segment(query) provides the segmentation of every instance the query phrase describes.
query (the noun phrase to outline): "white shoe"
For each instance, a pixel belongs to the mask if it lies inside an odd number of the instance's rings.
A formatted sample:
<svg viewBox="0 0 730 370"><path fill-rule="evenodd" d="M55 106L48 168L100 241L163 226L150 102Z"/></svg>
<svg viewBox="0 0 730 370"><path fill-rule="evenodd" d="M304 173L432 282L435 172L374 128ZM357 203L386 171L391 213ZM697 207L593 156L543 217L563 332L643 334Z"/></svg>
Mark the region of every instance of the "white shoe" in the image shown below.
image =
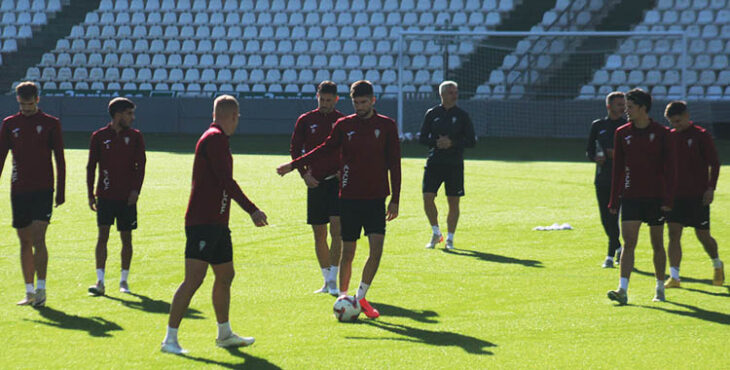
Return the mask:
<svg viewBox="0 0 730 370"><path fill-rule="evenodd" d="M441 243L444 239L442 234L432 234L432 237L429 243L426 244L425 248L428 249L434 249L437 244Z"/></svg>
<svg viewBox="0 0 730 370"><path fill-rule="evenodd" d="M216 346L225 348L229 347L239 347L251 345L255 342L255 337L241 337L234 333L228 337L224 339L216 339Z"/></svg>
<svg viewBox="0 0 730 370"><path fill-rule="evenodd" d="M328 288L329 294L333 296L338 297L340 292L337 286L337 281L335 280L333 280L326 283L326 284Z"/></svg>
<svg viewBox="0 0 730 370"><path fill-rule="evenodd" d="M175 354L179 355L188 353L188 351L184 349L176 342L163 342L161 347L161 351L167 353Z"/></svg>
<svg viewBox="0 0 730 370"><path fill-rule="evenodd" d="M451 240L447 239L445 245L445 249L450 250L454 249L454 247L453 240Z"/></svg>
<svg viewBox="0 0 730 370"><path fill-rule="evenodd" d="M41 307L45 305L46 299L46 290L44 289L36 289L35 291L33 300L32 305L34 307Z"/></svg>
<svg viewBox="0 0 730 370"><path fill-rule="evenodd" d="M325 281L325 284L319 289L313 292L314 294L325 293L329 293L329 291L327 283Z"/></svg>
<svg viewBox="0 0 730 370"><path fill-rule="evenodd" d="M32 305L34 301L34 293L27 292L25 298L17 303L17 305L23 306L26 305Z"/></svg>
<svg viewBox="0 0 730 370"><path fill-rule="evenodd" d="M120 281L119 287L119 291L122 293L130 293L130 291L129 286L127 281Z"/></svg>

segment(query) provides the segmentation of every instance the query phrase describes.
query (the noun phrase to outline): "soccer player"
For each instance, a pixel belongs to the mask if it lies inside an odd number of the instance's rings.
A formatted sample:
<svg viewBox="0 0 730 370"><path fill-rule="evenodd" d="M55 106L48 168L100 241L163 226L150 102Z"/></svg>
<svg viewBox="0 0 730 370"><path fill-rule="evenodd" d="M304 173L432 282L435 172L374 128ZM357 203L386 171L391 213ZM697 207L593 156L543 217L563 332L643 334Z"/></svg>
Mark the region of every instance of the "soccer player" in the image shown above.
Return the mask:
<svg viewBox="0 0 730 370"><path fill-rule="evenodd" d="M648 114L653 100L648 93L640 89L633 89L626 94L628 123L620 127L615 134L611 198L608 206L612 214L616 214L620 204L621 210L621 226L624 244L620 262L620 280L618 289L607 292L610 299L626 305L629 278L634 265L635 249L641 224L645 222L649 224L656 280L656 293L653 301L665 301L664 282L665 278L666 256L663 244L663 225L665 221L665 213L671 210L674 195L675 167L669 129L652 120Z"/></svg>
<svg viewBox="0 0 730 370"><path fill-rule="evenodd" d="M0 132L0 175L3 168L8 151L12 151L13 158L11 180L11 203L13 218L13 227L17 229L17 233L20 243L21 265L26 287L26 296L17 305L44 306L46 299L46 278L48 259L46 240L46 232L51 218L54 188L54 175L51 159L51 152L55 159L57 172L55 204L56 208L65 202L65 163L61 125L59 119L44 113L38 107L39 100L38 88L33 82L27 81L16 85L16 96L21 112L4 119ZM36 287L33 279L37 274Z"/></svg>
<svg viewBox="0 0 730 370"><path fill-rule="evenodd" d="M97 213L98 238L95 250L97 282L87 290L94 295L105 295L104 282L108 240L111 226L116 221L122 244L121 255L121 276L119 286L120 292L129 293L128 277L133 253L132 240L132 231L138 227L136 206L145 174L145 146L142 134L131 126L135 118L135 105L129 98L113 98L108 105L108 111L111 117L111 122L91 135L87 171L87 185L89 208ZM95 197L94 190L94 183L97 164L99 169L99 176Z"/></svg>
<svg viewBox="0 0 730 370"><path fill-rule="evenodd" d="M670 277L665 284L665 288L680 288L679 270L682 254L680 242L684 226L694 227L696 236L713 262L714 271L713 284L720 286L724 283L724 266L719 257L717 243L710 233L710 205L713 200L720 169L720 165L717 152L711 136L706 130L690 121L690 117L686 102L682 101L672 101L666 107L665 116L673 128L671 132L676 152L677 174L677 183L674 207L668 217L669 237L668 252L670 264Z"/></svg>
<svg viewBox="0 0 730 370"><path fill-rule="evenodd" d="M171 304L167 333L162 344L161 351L180 355L187 352L179 344L177 335L179 326L193 296L204 280L208 267L211 266L215 276L212 294L212 299L218 325L217 347L235 347L249 345L254 342L254 337L241 337L233 333L229 321L230 289L234 274L232 243L228 226L230 210L231 198L237 202L250 216L255 226L259 227L267 225L267 217L244 194L232 176L233 162L229 144L229 137L235 132L239 119L239 103L233 96L223 95L214 100L213 123L197 142L194 160L191 193L185 219L185 228L187 240L185 255L185 275L184 280L177 290Z"/></svg>
<svg viewBox="0 0 730 370"><path fill-rule="evenodd" d="M435 198L441 184L445 182L445 189L448 205L446 249L454 249L454 235L456 230L460 212L459 205L461 197L465 195L464 188L464 162L463 155L464 149L475 146L475 135L473 125L467 112L456 106L458 98L458 84L453 81L445 81L440 84L439 89L441 104L427 110L420 132L419 142L429 147L428 157L424 173L422 187L424 206L425 212L432 229L432 236L430 242L425 247L431 249L444 240L438 224L438 212L435 202Z"/></svg>
<svg viewBox="0 0 730 370"><path fill-rule="evenodd" d="M376 273L381 259L384 241L386 220L391 221L397 217L401 180L400 147L396 123L392 119L377 113L373 108L375 101L372 84L364 79L351 84L350 96L356 113L339 119L324 143L289 163L280 165L276 170L282 176L296 168L301 168L328 157L333 153L340 153L340 211L342 227L343 250L340 268L340 294L347 295L357 241L363 228L369 240L370 253L363 270L361 283L355 296L367 317L376 319L380 313L367 302L366 295ZM392 195L386 211L385 198L391 193L392 186ZM388 179L390 173L390 185Z"/></svg>
<svg viewBox="0 0 730 370"><path fill-rule="evenodd" d="M315 248L316 255L324 278L324 286L314 293L329 293L334 296L338 296L337 278L342 246L340 231L339 202L339 182L337 173L339 168L339 153L333 151L328 157L314 162L304 168L299 169L300 174L307 188L307 223L311 225L314 234ZM318 108L303 114L297 120L291 140L290 152L292 160L313 149L327 138L335 122L344 115L334 108L338 100L336 83L330 81L323 81L318 85L317 96ZM327 246L327 223L330 223L331 246Z"/></svg>
<svg viewBox="0 0 730 370"><path fill-rule="evenodd" d="M603 268L612 268L614 264L614 254L617 262L620 258L621 248L619 237L618 215L609 212L608 205L611 192L611 179L613 160L613 140L616 129L626 123L624 116L626 106L625 95L621 92L611 92L606 98L607 116L592 122L591 128L586 151L587 158L591 161L596 163L596 168L594 182L602 224L609 241L607 255L602 265Z"/></svg>

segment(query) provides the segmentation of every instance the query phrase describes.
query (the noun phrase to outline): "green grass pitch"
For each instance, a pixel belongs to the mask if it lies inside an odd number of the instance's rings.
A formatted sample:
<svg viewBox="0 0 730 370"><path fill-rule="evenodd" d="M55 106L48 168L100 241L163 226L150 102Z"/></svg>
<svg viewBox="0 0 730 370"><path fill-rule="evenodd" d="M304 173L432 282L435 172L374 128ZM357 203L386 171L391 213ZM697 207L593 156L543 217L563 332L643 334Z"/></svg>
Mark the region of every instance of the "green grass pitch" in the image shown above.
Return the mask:
<svg viewBox="0 0 730 370"><path fill-rule="evenodd" d="M651 303L654 283L647 227L642 227L627 307L617 307L604 296L618 285L618 269L600 269L606 246L592 186L593 166L583 160L583 142L570 140L485 140L467 154L466 189L454 252L423 249L431 233L422 209L420 189L425 149L415 144L404 144L403 187L399 218L388 224L383 262L367 297L383 314L378 320L361 319L355 324L339 324L332 315L333 297L311 293L323 283L313 251L312 231L305 223L305 187L296 173L280 178L274 168L287 159L288 138L233 137L234 176L247 194L269 217L270 227L254 228L247 214L235 206L230 216L237 275L232 290L231 322L236 333L257 337L254 346L230 351L215 347L215 319L210 301L212 272L193 300L178 337L190 355L182 357L160 353L171 297L183 277L184 243L183 218L189 194L195 136L148 136L147 174L139 205L140 228L134 234L135 249L130 279L132 295L117 293L120 243L116 231L110 237L106 297L89 297L85 289L94 282L95 215L87 208L85 183L86 135L67 135L67 204L55 209L47 240L50 254L47 307L39 310L14 305L23 295L17 238L11 224L9 189L10 159L0 182L0 343L2 367L67 368L191 368L195 367L315 369L344 368L384 369L571 368L730 368L727 350L730 339L730 288L710 286L712 266L690 229L684 233L683 289L667 291L668 303ZM730 262L730 184L727 166L723 167L712 211L713 233L719 244L721 257ZM362 239L355 259L350 294L354 293L367 252L367 241ZM532 232L533 226L570 222L574 231ZM446 203L442 192L437 199L441 223L445 229ZM727 156L730 145L719 142L719 151Z"/></svg>

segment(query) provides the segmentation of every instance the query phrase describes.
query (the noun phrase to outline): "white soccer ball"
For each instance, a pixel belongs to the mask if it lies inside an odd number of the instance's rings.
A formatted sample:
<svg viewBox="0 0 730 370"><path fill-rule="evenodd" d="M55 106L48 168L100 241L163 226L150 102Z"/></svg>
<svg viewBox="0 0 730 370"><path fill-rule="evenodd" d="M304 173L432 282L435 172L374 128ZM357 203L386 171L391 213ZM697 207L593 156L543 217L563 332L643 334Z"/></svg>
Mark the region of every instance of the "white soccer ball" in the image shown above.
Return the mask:
<svg viewBox="0 0 730 370"><path fill-rule="evenodd" d="M333 311L336 318L341 322L352 322L356 321L358 317L361 312L361 307L358 301L352 296L340 296L335 302L333 307Z"/></svg>

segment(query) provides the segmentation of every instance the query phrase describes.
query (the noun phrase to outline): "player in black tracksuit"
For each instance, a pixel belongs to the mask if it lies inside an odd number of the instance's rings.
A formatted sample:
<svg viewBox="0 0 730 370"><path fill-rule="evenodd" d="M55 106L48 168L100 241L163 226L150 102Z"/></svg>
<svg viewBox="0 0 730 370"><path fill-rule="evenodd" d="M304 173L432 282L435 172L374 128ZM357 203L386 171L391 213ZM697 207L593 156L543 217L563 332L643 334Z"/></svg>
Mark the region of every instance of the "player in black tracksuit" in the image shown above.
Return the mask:
<svg viewBox="0 0 730 370"><path fill-rule="evenodd" d="M624 93L614 92L607 96L606 101L608 116L595 120L592 124L586 151L586 155L589 160L596 163L596 169L594 182L599 206L601 221L606 234L609 240L607 256L602 266L607 269L614 266L614 254L618 263L621 246L619 238L620 234L617 215L609 213L608 204L610 199L612 174L613 158L614 134L617 128L623 125L628 121L624 118L625 104Z"/></svg>

